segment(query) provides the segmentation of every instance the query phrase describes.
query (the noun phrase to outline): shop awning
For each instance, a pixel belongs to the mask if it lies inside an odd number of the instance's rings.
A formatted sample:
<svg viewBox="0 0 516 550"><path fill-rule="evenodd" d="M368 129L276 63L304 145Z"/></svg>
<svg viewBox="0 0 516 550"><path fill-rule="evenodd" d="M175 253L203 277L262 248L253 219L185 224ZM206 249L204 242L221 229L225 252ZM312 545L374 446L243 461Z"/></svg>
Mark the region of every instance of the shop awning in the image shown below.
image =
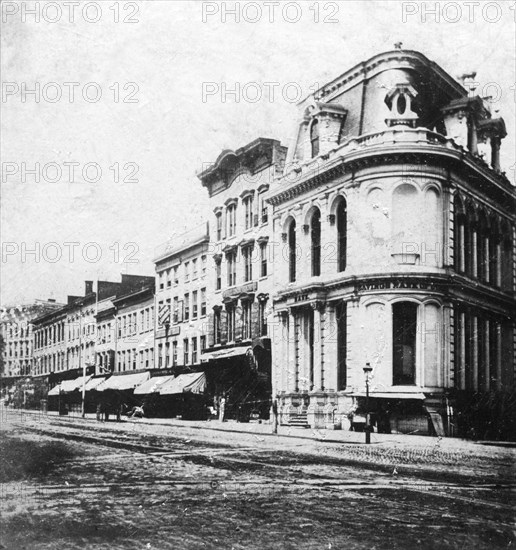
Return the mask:
<svg viewBox="0 0 516 550"><path fill-rule="evenodd" d="M200 360L202 363L210 361L229 358L239 356L245 355L250 352L252 352L252 348L248 346L241 346L237 347L214 351L202 354L201 353Z"/></svg>
<svg viewBox="0 0 516 550"><path fill-rule="evenodd" d="M108 378L95 389L98 391L114 390L116 391L131 390L139 386L144 382L149 379L150 375L147 371L143 373L138 373L114 375Z"/></svg>
<svg viewBox="0 0 516 550"><path fill-rule="evenodd" d="M168 382L175 378L172 374L168 376L163 376L153 377L147 380L137 387L134 391L134 395L142 395L147 394L158 393L160 388L163 384Z"/></svg>
<svg viewBox="0 0 516 550"><path fill-rule="evenodd" d="M82 376L72 380L67 380L63 381L48 392L49 396L59 395L59 393L65 394L70 393L76 390L82 390L84 379L87 386L92 376L88 376L84 378Z"/></svg>
<svg viewBox="0 0 516 550"><path fill-rule="evenodd" d="M159 391L160 395L169 395L180 394L185 392L198 393L203 393L206 386L206 380L205 373L194 373L190 374L186 374L180 375L160 386Z"/></svg>
<svg viewBox="0 0 516 550"><path fill-rule="evenodd" d="M48 392L48 396L55 396L59 395L60 391L60 384L58 384Z"/></svg>
<svg viewBox="0 0 516 550"><path fill-rule="evenodd" d="M423 393L413 392L404 393L400 392L370 392L369 395L370 398L395 399L405 399L424 400L425 396ZM366 392L354 392L349 395L356 397L366 397Z"/></svg>
<svg viewBox="0 0 516 550"><path fill-rule="evenodd" d="M86 384L86 391L96 390L99 385L106 380L106 377L99 377L95 378L91 378Z"/></svg>

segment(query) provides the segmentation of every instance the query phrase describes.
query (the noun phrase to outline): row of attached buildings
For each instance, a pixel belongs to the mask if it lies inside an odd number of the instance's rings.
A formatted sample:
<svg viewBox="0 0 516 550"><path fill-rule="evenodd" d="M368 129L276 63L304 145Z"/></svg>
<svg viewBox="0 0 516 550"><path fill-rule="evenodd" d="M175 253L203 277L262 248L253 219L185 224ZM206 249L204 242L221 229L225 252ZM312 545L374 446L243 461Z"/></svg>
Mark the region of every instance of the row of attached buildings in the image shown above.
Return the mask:
<svg viewBox="0 0 516 550"><path fill-rule="evenodd" d="M197 176L209 196L212 214L207 223L160 246L155 254L156 277L122 276L122 283L99 282L95 290L88 282L84 297L69 297L68 303L33 320L32 377L48 377L50 387L61 378L79 376L85 369L91 377L143 372L152 378L202 373L206 404L226 399L228 415L236 418L267 417L274 399L282 423L337 428L364 411L365 367L369 363L370 406L379 430L462 433L469 428L505 438L512 428L502 396L514 392L516 343L515 320L515 188L500 168L500 145L506 134L504 121L491 111L490 104L467 89L419 52L395 49L361 63L318 90L299 105L299 119L288 149L273 139L259 138L237 150L226 150ZM468 422L476 413L485 420Z"/></svg>

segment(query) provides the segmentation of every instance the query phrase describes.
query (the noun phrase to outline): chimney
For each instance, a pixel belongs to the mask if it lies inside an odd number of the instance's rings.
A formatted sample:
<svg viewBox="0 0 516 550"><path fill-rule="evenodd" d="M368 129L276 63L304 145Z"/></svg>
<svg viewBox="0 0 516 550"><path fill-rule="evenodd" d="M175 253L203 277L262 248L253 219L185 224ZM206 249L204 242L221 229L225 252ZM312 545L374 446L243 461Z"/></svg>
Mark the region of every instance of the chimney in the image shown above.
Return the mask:
<svg viewBox="0 0 516 550"><path fill-rule="evenodd" d="M48 301L50 303L55 303L56 301L55 299L51 298L49 298Z"/></svg>
<svg viewBox="0 0 516 550"><path fill-rule="evenodd" d="M89 295L89 294L93 293L93 281L85 281L85 296Z"/></svg>

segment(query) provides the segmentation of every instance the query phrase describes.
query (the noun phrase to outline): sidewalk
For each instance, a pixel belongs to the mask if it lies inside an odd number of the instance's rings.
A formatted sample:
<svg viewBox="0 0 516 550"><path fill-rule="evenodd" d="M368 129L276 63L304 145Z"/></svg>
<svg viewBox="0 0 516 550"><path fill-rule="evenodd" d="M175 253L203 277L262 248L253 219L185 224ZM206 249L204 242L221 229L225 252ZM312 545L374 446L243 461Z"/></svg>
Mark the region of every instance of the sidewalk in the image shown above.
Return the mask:
<svg viewBox="0 0 516 550"><path fill-rule="evenodd" d="M167 426L186 429L207 430L214 430L231 433L243 433L274 437L296 438L329 443L355 445L365 445L365 433L345 430L332 430L278 426L277 434L272 433L272 424L268 422L256 423L242 423L232 420L222 422L218 420L204 421L195 421L172 418L129 418L123 416L120 424L128 423ZM516 442L501 442L475 441L456 438L443 438L416 435L371 433L371 445L386 447L395 446L399 448L425 448L438 446L442 450L463 452L468 450L483 453L482 449L491 446L510 448L516 448ZM41 415L58 418L62 420L82 421L87 420L96 422L96 413L86 414L84 419L80 414L72 414L59 416L57 412L51 411L47 413L31 410L18 410L10 409L11 413ZM112 414L106 425L118 424L115 418ZM104 423L98 422L99 426Z"/></svg>

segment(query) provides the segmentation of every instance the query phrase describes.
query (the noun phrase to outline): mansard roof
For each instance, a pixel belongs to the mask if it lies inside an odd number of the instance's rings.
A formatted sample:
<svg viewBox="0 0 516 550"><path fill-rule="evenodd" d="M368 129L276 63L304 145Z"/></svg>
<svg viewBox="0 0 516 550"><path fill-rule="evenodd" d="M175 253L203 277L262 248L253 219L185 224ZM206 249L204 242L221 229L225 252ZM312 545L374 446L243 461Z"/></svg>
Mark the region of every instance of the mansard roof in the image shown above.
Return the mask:
<svg viewBox="0 0 516 550"><path fill-rule="evenodd" d="M328 101L363 80L383 71L395 68L413 69L426 74L440 87L445 89L450 98L458 98L467 96L467 90L437 64L418 51L397 49L378 54L365 61L359 63L338 77L321 87L313 94L316 100Z"/></svg>

